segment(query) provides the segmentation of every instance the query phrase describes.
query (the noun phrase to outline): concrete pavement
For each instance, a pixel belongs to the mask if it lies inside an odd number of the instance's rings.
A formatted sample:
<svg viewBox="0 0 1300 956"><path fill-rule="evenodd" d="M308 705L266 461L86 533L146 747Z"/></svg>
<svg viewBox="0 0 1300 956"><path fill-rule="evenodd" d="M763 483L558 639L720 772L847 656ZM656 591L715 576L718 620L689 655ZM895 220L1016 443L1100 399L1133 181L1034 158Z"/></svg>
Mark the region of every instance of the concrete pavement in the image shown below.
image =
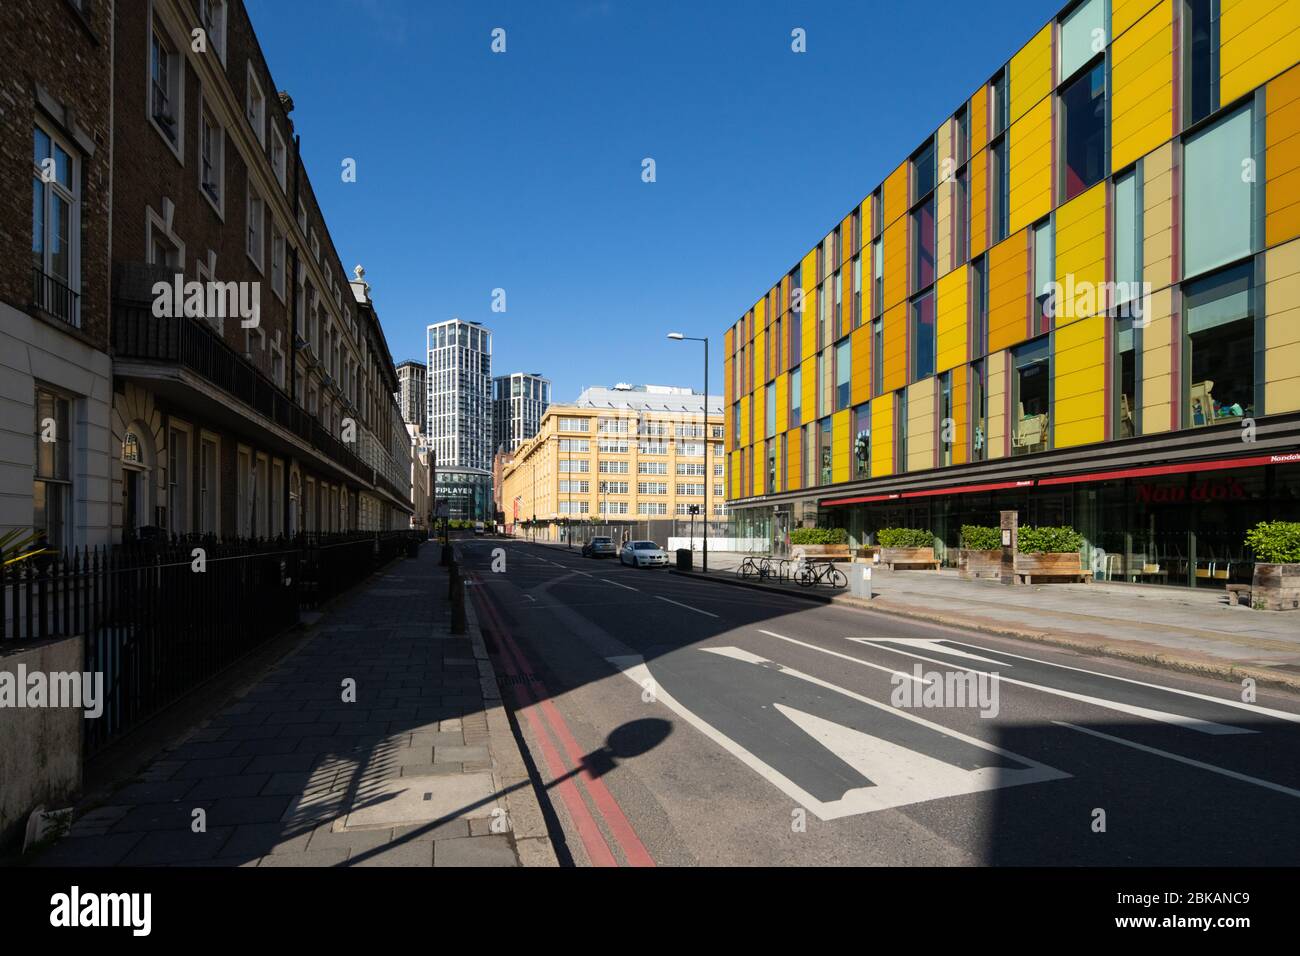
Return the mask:
<svg viewBox="0 0 1300 956"><path fill-rule="evenodd" d="M1299 703L1293 695L1263 690L1251 699L1235 684L902 618L582 558L558 548L481 541L466 547L490 649L498 661L508 656L515 673L508 696L542 779L543 799L558 824L559 856L581 865L913 864L1227 865L1293 862L1300 835ZM489 554L503 546L508 566L493 574ZM969 680L971 700L944 696ZM981 706L977 687L995 694L993 706Z"/></svg>
<svg viewBox="0 0 1300 956"><path fill-rule="evenodd" d="M468 635L451 634L446 571L438 566L438 546L424 545L417 559L398 561L328 607L296 650L97 807L83 807L68 836L40 855L38 864L69 866L155 865L280 866L489 866L554 865L555 859L535 794L500 698L495 675L471 608Z"/></svg>

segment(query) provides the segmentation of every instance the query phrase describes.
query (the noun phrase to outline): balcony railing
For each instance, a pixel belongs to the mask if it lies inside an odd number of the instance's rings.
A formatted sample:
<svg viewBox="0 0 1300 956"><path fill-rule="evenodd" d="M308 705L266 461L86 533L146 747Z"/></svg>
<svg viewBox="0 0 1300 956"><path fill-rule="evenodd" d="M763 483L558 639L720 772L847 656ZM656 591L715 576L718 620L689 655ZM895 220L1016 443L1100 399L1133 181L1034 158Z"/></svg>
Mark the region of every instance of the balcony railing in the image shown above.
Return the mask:
<svg viewBox="0 0 1300 956"><path fill-rule="evenodd" d="M44 272L41 268L33 266L32 273L33 280L32 303L35 307L75 328L80 328L79 295L60 280Z"/></svg>

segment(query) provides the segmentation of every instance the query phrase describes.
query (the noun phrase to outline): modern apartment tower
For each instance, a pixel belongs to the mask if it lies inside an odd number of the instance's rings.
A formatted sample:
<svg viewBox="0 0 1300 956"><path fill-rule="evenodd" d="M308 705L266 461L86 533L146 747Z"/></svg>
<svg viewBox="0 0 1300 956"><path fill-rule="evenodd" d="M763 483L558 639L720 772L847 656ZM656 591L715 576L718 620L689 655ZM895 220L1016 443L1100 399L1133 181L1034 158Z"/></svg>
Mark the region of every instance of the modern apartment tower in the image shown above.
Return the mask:
<svg viewBox="0 0 1300 956"><path fill-rule="evenodd" d="M435 456L435 507L446 502L449 517L465 520L488 520L492 517L491 475L493 451L492 398L492 332L481 324L456 318L427 326L428 443Z"/></svg>
<svg viewBox="0 0 1300 956"><path fill-rule="evenodd" d="M493 382L493 451L512 451L537 433L542 417L550 403L551 383L538 373L517 373L495 377Z"/></svg>
<svg viewBox="0 0 1300 956"><path fill-rule="evenodd" d="M427 365L415 361L407 360L396 366L399 388L397 397L403 420L419 427L421 434L427 435L428 410Z"/></svg>

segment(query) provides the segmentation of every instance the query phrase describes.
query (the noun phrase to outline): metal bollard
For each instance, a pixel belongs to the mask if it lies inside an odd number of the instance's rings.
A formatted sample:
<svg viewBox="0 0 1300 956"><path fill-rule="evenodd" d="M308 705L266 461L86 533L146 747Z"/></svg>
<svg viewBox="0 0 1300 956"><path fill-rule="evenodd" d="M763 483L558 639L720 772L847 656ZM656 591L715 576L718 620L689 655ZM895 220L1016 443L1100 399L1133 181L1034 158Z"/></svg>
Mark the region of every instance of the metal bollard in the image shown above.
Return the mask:
<svg viewBox="0 0 1300 956"><path fill-rule="evenodd" d="M453 558L449 566L449 583L448 598L453 599L459 586L460 576L460 571L459 566Z"/></svg>

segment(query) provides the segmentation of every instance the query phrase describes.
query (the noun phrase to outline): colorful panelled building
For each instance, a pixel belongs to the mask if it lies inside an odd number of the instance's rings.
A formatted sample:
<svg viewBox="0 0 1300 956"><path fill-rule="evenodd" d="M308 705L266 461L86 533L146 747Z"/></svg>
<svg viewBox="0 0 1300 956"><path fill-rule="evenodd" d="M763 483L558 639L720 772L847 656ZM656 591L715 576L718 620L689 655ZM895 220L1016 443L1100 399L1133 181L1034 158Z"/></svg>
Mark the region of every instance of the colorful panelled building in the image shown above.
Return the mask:
<svg viewBox="0 0 1300 956"><path fill-rule="evenodd" d="M1081 0L1048 23L724 333L728 499L743 534L783 553L793 526L845 527L854 547L869 545L882 527L927 527L948 564L955 562L962 524L997 525L1000 510L1018 509L1021 524L1074 526L1085 536L1084 561L1101 580L1216 587L1250 579L1253 561L1242 534L1258 520L1300 519L1300 66L1300 0Z"/></svg>

